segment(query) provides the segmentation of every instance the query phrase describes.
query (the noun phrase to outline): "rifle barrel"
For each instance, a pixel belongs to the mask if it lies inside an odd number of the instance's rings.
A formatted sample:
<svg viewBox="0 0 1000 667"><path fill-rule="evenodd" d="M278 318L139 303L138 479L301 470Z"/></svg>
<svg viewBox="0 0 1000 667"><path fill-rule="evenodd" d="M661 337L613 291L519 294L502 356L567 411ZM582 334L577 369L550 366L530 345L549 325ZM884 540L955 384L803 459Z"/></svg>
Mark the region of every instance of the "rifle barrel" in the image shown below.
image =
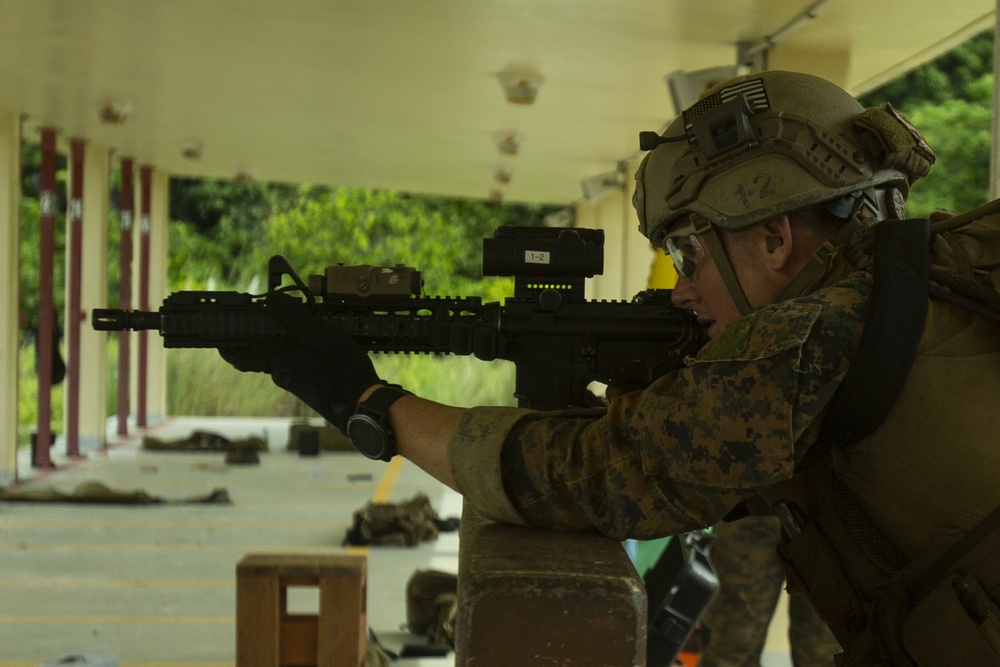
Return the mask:
<svg viewBox="0 0 1000 667"><path fill-rule="evenodd" d="M94 329L100 331L117 331L130 330L134 331L145 330L159 330L161 325L161 316L159 312L151 312L134 310L130 311L118 309L93 309L92 321Z"/></svg>

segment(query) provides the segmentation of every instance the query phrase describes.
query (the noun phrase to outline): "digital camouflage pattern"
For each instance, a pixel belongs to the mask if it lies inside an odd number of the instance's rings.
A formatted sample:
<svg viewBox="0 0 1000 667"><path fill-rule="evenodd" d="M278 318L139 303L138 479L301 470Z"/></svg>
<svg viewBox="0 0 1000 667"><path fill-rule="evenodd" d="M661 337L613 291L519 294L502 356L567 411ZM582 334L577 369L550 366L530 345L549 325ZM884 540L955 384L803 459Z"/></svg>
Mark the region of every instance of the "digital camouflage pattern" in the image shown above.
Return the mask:
<svg viewBox="0 0 1000 667"><path fill-rule="evenodd" d="M712 560L720 581L720 591L701 619L701 623L708 631L708 639L698 663L698 667L759 667L769 628L782 588L785 576L775 552L780 536L780 525L776 517L751 516L734 522L718 524L713 531ZM788 617L790 651L793 667L834 667L833 656L842 650L833 635L804 596L794 595L789 598Z"/></svg>

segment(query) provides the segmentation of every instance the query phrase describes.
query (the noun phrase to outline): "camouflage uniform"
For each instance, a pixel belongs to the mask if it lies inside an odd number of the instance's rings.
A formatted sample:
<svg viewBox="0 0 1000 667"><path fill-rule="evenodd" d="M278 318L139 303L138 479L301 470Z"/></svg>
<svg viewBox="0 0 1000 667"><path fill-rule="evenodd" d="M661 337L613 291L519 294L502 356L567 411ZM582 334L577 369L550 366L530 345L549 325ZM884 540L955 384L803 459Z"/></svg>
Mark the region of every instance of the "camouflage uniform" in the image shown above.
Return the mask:
<svg viewBox="0 0 1000 667"><path fill-rule="evenodd" d="M780 525L776 517L752 516L734 522L718 524L713 531L712 560L719 576L720 592L700 620L709 633L708 641L698 663L699 667L759 667L770 623L786 576L774 552L780 537ZM833 667L833 656L842 650L833 635L804 596L795 594L789 598L788 624L792 663L796 667Z"/></svg>
<svg viewBox="0 0 1000 667"><path fill-rule="evenodd" d="M756 308L704 347L686 368L664 376L643 391L624 395L605 410L579 410L548 413L506 408L475 408L464 414L449 445L449 462L460 490L482 513L497 520L562 529L597 530L614 538L651 539L716 524L740 501L789 477L817 437L821 414L846 372L860 341L872 288L871 273L857 269L845 277L833 276L808 296ZM911 558L924 551L938 538L948 541L973 527L1000 503L1000 448L994 446L1000 422L994 403L1000 392L1000 325L949 303L931 300L919 352L906 386L882 427L853 447L844 479L886 534ZM855 238L846 254L859 252L864 238ZM932 256L932 267L948 261L947 257Z"/></svg>

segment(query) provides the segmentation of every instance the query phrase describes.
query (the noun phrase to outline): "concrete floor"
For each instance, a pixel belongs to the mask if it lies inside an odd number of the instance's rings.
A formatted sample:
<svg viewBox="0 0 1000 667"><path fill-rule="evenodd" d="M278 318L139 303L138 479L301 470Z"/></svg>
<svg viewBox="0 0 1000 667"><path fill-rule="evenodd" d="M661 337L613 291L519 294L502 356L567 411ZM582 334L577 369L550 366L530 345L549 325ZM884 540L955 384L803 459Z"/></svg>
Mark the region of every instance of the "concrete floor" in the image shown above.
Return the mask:
<svg viewBox="0 0 1000 667"><path fill-rule="evenodd" d="M141 489L170 501L227 489L232 505L169 504L138 506L0 502L0 667L37 667L69 654L113 657L121 667L231 667L235 661L235 567L250 552L347 553L341 542L355 511L371 499L396 502L426 492L440 517L460 516L462 498L401 458L387 466L351 452L324 453L313 458L286 451L288 419L174 418L145 431L161 439L185 438L193 429L211 430L232 438L263 435L271 447L256 466L225 465L222 454L154 452L141 449L138 435L120 440L110 435L108 450L86 452L86 459L67 461L58 442L52 454L58 467L52 471L32 471L27 450L18 459L22 488L51 487L68 492L84 481L97 480L117 490ZM429 568L457 572L458 534L447 534L416 547L352 547L350 553L366 553L368 560L368 623L389 650L397 650L405 643L424 643L422 638L405 632L405 584L415 570ZM789 667L784 608L778 608L761 667ZM454 664L453 654L446 658L399 660L400 667L446 667ZM300 595L289 600L295 611L315 611L319 601Z"/></svg>
<svg viewBox="0 0 1000 667"><path fill-rule="evenodd" d="M172 419L146 431L164 439L186 437L193 428L212 430L233 438L265 434L271 447L256 466L226 466L220 453L149 452L140 448L138 438L113 444L106 452L88 452L85 460L67 461L52 450L58 467L52 472L31 471L26 451L19 463L20 477L31 476L22 488L51 486L67 493L82 481L97 480L117 490L143 490L171 501L206 494L221 486L229 492L232 505L167 504L146 506L0 502L0 667L35 667L68 654L113 656L122 667L230 667L235 661L235 564L250 552L346 553L341 543L354 511L372 499L399 501L424 491L442 518L461 514L461 498L401 458L388 466L351 452L322 453L319 457L302 457L286 450L288 419ZM351 553L368 553L368 623L389 650L423 639L405 632L405 583L419 567L457 572L457 534L447 534L416 547L353 547ZM288 603L298 611L314 611L319 602L306 595ZM399 661L399 665L453 665L451 658Z"/></svg>

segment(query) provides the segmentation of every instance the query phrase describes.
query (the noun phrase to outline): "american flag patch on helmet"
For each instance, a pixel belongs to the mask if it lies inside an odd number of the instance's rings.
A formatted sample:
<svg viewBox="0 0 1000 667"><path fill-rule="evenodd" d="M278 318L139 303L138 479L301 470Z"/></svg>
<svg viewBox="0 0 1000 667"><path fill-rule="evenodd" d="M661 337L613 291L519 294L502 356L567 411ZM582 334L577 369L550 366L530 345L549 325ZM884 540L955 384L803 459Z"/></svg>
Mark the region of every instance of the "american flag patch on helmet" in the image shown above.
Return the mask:
<svg viewBox="0 0 1000 667"><path fill-rule="evenodd" d="M750 112L755 113L769 109L771 105L762 79L758 78L744 81L725 87L713 94L702 99L683 112L684 128L690 139L694 139L691 131L693 119L702 114L725 103L742 96L746 102Z"/></svg>

